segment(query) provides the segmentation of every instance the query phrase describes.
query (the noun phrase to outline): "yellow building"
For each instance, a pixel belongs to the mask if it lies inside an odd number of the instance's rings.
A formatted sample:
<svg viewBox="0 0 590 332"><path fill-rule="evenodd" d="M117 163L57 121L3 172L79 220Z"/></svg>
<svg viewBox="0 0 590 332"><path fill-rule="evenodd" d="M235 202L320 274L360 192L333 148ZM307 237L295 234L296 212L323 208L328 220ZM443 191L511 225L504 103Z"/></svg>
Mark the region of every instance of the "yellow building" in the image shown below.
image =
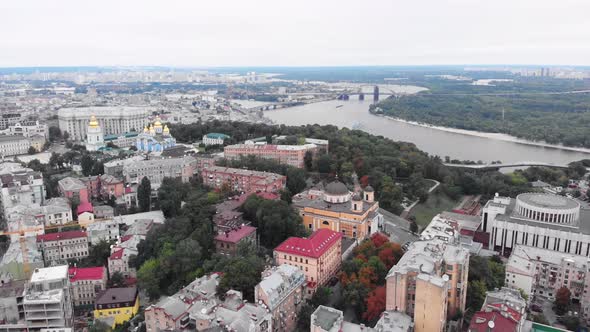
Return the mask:
<svg viewBox="0 0 590 332"><path fill-rule="evenodd" d="M139 310L139 302L138 291L136 287L127 287L123 288L110 288L105 290L98 294L95 303L94 318L100 320L111 323L111 327L122 324L129 320L136 315Z"/></svg>
<svg viewBox="0 0 590 332"><path fill-rule="evenodd" d="M374 199L374 190L368 185L362 193L356 193L350 192L344 184L338 181L334 181L326 186L324 190L316 189L311 189L302 193L298 194L293 197L293 205L298 209L306 228L312 231L320 229L328 229L341 233L346 237L362 240L378 230L379 221L382 217L378 212L379 204Z"/></svg>

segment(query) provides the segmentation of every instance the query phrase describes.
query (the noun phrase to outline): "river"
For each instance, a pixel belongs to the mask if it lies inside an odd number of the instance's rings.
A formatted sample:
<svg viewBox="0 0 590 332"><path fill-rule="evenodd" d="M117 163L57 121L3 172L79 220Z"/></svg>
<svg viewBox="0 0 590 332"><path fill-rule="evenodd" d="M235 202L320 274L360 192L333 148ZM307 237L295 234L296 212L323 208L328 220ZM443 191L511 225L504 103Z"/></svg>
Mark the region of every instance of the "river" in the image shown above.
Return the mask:
<svg viewBox="0 0 590 332"><path fill-rule="evenodd" d="M372 102L372 96L365 96L366 100L360 102L357 97L351 97L350 101L341 101L335 100L308 104L296 107L274 110L265 112L265 116L278 124L293 125L319 124L324 125L335 125L339 127L358 128L375 135L382 135L397 141L413 142L420 149L432 155L448 156L452 159L482 161L486 163L498 160L507 163L533 161L564 165L572 161L590 158L590 153L557 148L532 145L525 142L518 142L510 141L508 135L489 134L473 132L453 132L452 129L444 130L407 123L373 115L368 112L369 106Z"/></svg>

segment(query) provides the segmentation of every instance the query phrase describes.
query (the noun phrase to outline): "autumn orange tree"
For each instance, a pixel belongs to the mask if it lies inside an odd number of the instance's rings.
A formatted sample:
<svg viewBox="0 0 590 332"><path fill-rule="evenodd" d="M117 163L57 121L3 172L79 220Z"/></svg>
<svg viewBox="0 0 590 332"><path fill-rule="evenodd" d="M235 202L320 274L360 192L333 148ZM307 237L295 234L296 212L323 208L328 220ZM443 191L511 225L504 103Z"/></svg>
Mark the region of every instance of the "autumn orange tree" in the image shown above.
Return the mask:
<svg viewBox="0 0 590 332"><path fill-rule="evenodd" d="M350 260L344 262L339 276L344 290L343 295L347 303L354 307L358 317L362 317L365 322L371 322L379 318L380 314L385 310L385 278L390 268L400 259L403 254L399 244L390 242L386 236L380 233L375 233L371 238L364 241L357 246L354 251L354 257Z"/></svg>

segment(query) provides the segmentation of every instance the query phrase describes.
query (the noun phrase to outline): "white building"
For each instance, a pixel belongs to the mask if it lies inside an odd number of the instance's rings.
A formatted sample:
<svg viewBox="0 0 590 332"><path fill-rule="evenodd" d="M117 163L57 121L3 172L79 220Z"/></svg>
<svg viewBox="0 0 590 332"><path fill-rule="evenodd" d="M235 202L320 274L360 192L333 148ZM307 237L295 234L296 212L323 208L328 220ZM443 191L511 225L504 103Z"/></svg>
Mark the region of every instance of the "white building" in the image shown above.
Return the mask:
<svg viewBox="0 0 590 332"><path fill-rule="evenodd" d="M29 139L25 137L21 136L0 136L0 156L5 157L18 155L27 154L30 147L31 147L31 143Z"/></svg>
<svg viewBox="0 0 590 332"><path fill-rule="evenodd" d="M108 242L112 241L117 240L120 234L119 230L119 226L117 222L113 220L106 220L104 221L97 221L88 225L86 231L87 231L88 239L91 245L95 245L104 240Z"/></svg>
<svg viewBox="0 0 590 332"><path fill-rule="evenodd" d="M105 146L104 139L104 135L102 129L95 116L92 115L89 122L86 135L86 150L91 151L97 151L101 148Z"/></svg>
<svg viewBox="0 0 590 332"><path fill-rule="evenodd" d="M544 193L523 193L514 198L496 196L493 200L488 201L483 209L482 218L482 231L489 233L489 250L495 250L506 257L515 246L520 244L588 257L590 253L590 210L582 209L576 200L561 196Z"/></svg>
<svg viewBox="0 0 590 332"><path fill-rule="evenodd" d="M225 140L229 138L229 136L221 133L209 133L205 135L204 135L202 139L202 143L206 146L213 145L223 145Z"/></svg>
<svg viewBox="0 0 590 332"><path fill-rule="evenodd" d="M188 182L194 174L196 170L197 163L196 158L189 156L178 158L154 159L137 161L133 163L123 165L123 175L126 182L131 183L140 183L143 177L148 177L151 183L153 189L158 187L165 177L175 178L179 178L184 182Z"/></svg>
<svg viewBox="0 0 590 332"><path fill-rule="evenodd" d="M89 120L88 114L94 114L96 118L103 130L103 134L108 135L113 134L117 135L129 132L137 131L144 127L147 122L148 116L154 111L147 107L111 106L101 106L99 107L61 108L58 112L59 127L62 132L68 132L72 140L79 141L83 141L86 137Z"/></svg>
<svg viewBox="0 0 590 332"><path fill-rule="evenodd" d="M36 330L44 328L50 328L71 327L73 322L73 307L70 293L71 289L68 274L68 265L64 265L45 268L36 269L31 277L30 282L24 291L23 302L26 326L30 329Z"/></svg>
<svg viewBox="0 0 590 332"><path fill-rule="evenodd" d="M6 219L10 209L20 205L29 206L40 205L44 203L45 199L45 188L42 173L34 171L28 168L23 168L20 164L10 163L5 163L0 165L0 197L2 212Z"/></svg>
<svg viewBox="0 0 590 332"><path fill-rule="evenodd" d="M48 137L48 128L46 124L42 124L37 121L28 121L26 122L20 122L15 124L8 127L8 131L10 135L29 137L38 136L42 136L46 138Z"/></svg>

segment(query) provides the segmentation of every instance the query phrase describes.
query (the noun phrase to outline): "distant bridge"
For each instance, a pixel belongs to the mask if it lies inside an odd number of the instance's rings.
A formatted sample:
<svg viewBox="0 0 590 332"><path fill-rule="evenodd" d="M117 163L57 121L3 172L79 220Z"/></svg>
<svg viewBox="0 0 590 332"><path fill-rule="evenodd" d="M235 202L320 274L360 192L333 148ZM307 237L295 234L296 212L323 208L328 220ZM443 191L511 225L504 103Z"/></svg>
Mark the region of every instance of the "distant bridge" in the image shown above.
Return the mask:
<svg viewBox="0 0 590 332"><path fill-rule="evenodd" d="M504 168L517 167L525 167L538 166L556 168L568 168L568 165L531 161L523 161L521 162L510 163L504 164L462 164L444 163L444 165L449 167L464 168L476 169L483 170L487 170Z"/></svg>

